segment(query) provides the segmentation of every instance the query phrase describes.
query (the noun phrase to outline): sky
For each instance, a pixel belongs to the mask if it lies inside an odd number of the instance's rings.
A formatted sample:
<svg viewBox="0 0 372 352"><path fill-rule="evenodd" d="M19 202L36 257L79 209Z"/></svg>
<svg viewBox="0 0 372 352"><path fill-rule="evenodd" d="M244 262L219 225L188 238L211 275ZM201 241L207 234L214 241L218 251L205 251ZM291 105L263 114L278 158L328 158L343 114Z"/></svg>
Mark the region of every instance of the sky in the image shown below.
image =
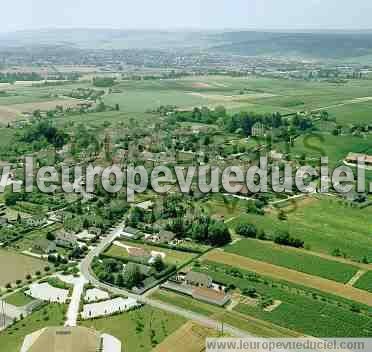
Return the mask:
<svg viewBox="0 0 372 352"><path fill-rule="evenodd" d="M1 8L3 15L0 24L0 32L9 32L17 30L22 30L52 28L110 28L133 29L282 29L372 29L372 0L217 0L11 0L3 0Z"/></svg>

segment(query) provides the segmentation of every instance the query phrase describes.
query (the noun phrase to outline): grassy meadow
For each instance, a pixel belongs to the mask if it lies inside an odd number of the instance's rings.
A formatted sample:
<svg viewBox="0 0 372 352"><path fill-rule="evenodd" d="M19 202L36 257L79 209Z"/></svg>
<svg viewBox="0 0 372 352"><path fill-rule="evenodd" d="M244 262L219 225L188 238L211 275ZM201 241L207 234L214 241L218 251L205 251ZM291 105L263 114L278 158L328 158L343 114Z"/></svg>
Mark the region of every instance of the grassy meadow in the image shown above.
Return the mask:
<svg viewBox="0 0 372 352"><path fill-rule="evenodd" d="M287 231L294 237L304 240L306 247L313 251L328 254L332 254L334 250L338 248L350 258L358 261L366 257L372 260L372 254L370 249L372 245L372 239L370 234L370 230L372 223L372 209L369 207L362 209L349 207L341 203L337 199L323 197L325 198L311 198L307 200L297 202L294 211L288 212L286 221L282 221L278 219L276 210L263 216L252 214L244 214L232 221L229 225L234 228L240 222L247 222L256 225L259 229L263 230L272 238L277 231Z"/></svg>
<svg viewBox="0 0 372 352"><path fill-rule="evenodd" d="M166 338L180 327L186 322L183 318L160 310L146 306L139 309L115 316L81 322L83 326L87 327L113 335L121 341L123 351L142 352L149 352Z"/></svg>
<svg viewBox="0 0 372 352"><path fill-rule="evenodd" d="M4 331L0 332L0 343L2 351L13 352L19 352L21 348L25 336L36 331L49 326L63 326L66 309L65 305L51 304L38 310L28 316L23 320L18 322L11 327Z"/></svg>

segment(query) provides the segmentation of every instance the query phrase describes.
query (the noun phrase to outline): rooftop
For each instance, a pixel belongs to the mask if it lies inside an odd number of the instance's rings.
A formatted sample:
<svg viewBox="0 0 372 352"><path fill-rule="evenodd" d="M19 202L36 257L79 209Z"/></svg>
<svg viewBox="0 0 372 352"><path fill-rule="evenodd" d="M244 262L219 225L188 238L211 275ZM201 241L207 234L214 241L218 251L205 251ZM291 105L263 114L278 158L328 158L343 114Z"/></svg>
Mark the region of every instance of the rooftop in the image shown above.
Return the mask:
<svg viewBox="0 0 372 352"><path fill-rule="evenodd" d="M82 327L69 328L59 327L49 327L35 332L27 336L24 341L21 352L84 352L98 351L100 348L102 343L100 334L94 330Z"/></svg>

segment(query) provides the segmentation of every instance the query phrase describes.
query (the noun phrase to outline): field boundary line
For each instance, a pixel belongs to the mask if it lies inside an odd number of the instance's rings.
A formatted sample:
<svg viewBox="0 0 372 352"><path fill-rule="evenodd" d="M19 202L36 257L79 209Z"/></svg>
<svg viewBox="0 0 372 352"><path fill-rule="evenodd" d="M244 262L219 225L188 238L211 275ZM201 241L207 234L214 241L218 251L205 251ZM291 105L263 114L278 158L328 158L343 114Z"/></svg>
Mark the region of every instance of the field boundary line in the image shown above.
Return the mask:
<svg viewBox="0 0 372 352"><path fill-rule="evenodd" d="M234 254L221 251L211 251L203 259L217 262L237 267L266 276L285 281L313 288L324 292L343 297L347 299L367 305L372 307L372 293L347 285L323 278L314 276L304 273L256 260Z"/></svg>

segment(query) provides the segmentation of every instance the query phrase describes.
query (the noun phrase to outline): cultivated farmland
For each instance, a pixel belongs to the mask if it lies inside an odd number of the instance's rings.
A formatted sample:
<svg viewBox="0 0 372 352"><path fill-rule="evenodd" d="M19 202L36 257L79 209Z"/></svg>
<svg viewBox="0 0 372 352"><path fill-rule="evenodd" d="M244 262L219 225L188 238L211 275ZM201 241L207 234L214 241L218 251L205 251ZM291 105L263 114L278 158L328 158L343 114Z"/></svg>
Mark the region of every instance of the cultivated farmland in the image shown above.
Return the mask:
<svg viewBox="0 0 372 352"><path fill-rule="evenodd" d="M240 268L245 270L250 271L279 280L283 280L312 288L328 293L338 295L347 299L367 305L371 306L372 298L372 294L362 290L340 283L319 277L317 277L282 267L244 257L231 253L215 250L207 254L204 259Z"/></svg>
<svg viewBox="0 0 372 352"><path fill-rule="evenodd" d="M361 276L361 277L354 285L354 287L371 292L372 294L372 271L370 271Z"/></svg>
<svg viewBox="0 0 372 352"><path fill-rule="evenodd" d="M277 281L243 270L237 270L232 266L223 265L213 262L204 262L201 268L195 269L211 276L216 282L233 285L243 291L248 288L255 289L255 294L258 298L255 304L254 300L246 301L242 296L241 302L233 309L241 313L255 317L302 333L314 336L360 336L361 332L365 336L372 336L372 332L369 327L371 320L368 307L361 307L364 312L360 313L353 308L355 303L340 299L336 296L326 294L282 281ZM275 300L282 303L271 311L264 310L259 304L259 300ZM314 320L322 320L323 324L313 324Z"/></svg>
<svg viewBox="0 0 372 352"><path fill-rule="evenodd" d="M322 258L294 250L295 249L276 246L270 243L256 240L244 239L233 244L225 248L226 252L237 254L246 257L280 266L312 275L343 283L348 282L356 273L358 269L354 266Z"/></svg>
<svg viewBox="0 0 372 352"><path fill-rule="evenodd" d="M10 251L0 250L0 267L2 268L0 276L0 286L4 286L8 283L13 283L17 280L24 280L27 274L34 274L36 271L41 270L46 266L46 262Z"/></svg>

